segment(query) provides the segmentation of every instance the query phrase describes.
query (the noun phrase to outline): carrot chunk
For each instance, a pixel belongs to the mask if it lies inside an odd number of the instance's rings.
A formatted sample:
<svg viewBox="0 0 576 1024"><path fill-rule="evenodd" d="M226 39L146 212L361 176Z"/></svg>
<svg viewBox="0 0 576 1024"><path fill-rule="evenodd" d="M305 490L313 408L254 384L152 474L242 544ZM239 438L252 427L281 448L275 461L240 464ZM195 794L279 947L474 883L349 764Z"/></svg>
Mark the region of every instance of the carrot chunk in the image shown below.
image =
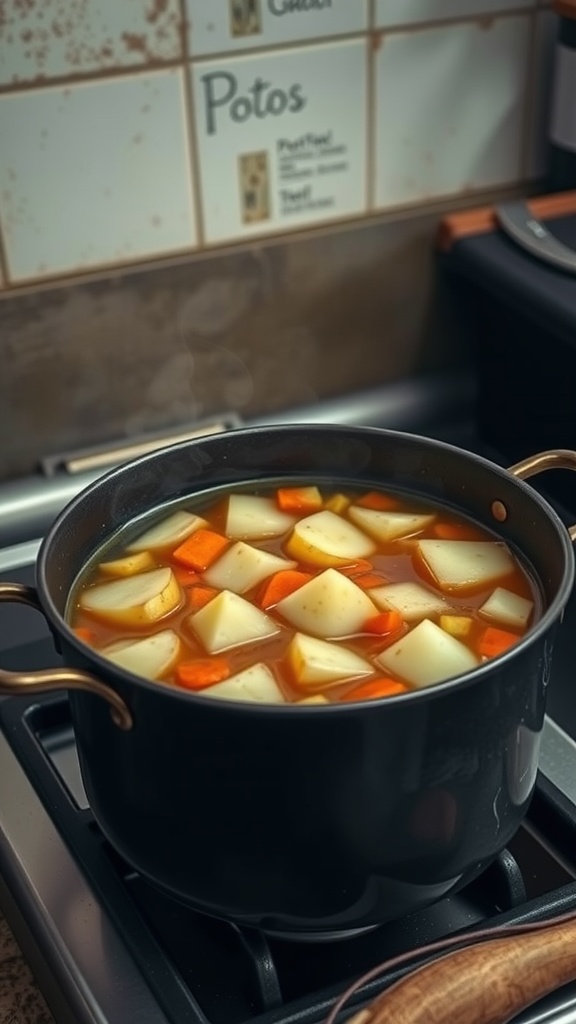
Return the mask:
<svg viewBox="0 0 576 1024"><path fill-rule="evenodd" d="M95 641L95 637L93 631L86 627L79 626L74 628L74 632L78 638L89 645L94 646Z"/></svg>
<svg viewBox="0 0 576 1024"><path fill-rule="evenodd" d="M194 611L198 611L214 598L218 595L219 591L214 588L200 585L191 587L187 592L188 602L189 607Z"/></svg>
<svg viewBox="0 0 576 1024"><path fill-rule="evenodd" d="M470 524L449 522L440 520L433 525L433 532L436 537L440 539L451 540L469 540L480 541L485 539L485 535L481 531Z"/></svg>
<svg viewBox="0 0 576 1024"><path fill-rule="evenodd" d="M478 643L478 653L484 657L491 658L503 653L519 641L520 637L514 633L494 627L487 627L480 636Z"/></svg>
<svg viewBox="0 0 576 1024"><path fill-rule="evenodd" d="M281 570L273 575L266 583L259 602L262 608L269 608L273 606L313 578L311 574L295 570Z"/></svg>
<svg viewBox="0 0 576 1024"><path fill-rule="evenodd" d="M323 502L319 489L315 486L304 486L302 487L289 487L277 489L276 498L278 506L282 511L289 512L311 512L319 510L322 506Z"/></svg>
<svg viewBox="0 0 576 1024"><path fill-rule="evenodd" d="M365 622L362 631L383 635L397 632L404 628L404 622L400 613L396 610L389 610L378 614L372 617Z"/></svg>
<svg viewBox="0 0 576 1024"><path fill-rule="evenodd" d="M376 491L372 491L367 493L354 502L354 504L367 508L375 510L388 511L396 510L400 507L400 503L395 497Z"/></svg>
<svg viewBox="0 0 576 1024"><path fill-rule="evenodd" d="M366 559L358 559L357 561L348 565L340 566L338 567L338 571L349 577L354 577L358 575L372 571L374 569L372 562Z"/></svg>
<svg viewBox="0 0 576 1024"><path fill-rule="evenodd" d="M230 543L228 538L214 531L200 528L187 538L172 554L173 559L185 566L197 570L205 570Z"/></svg>
<svg viewBox="0 0 576 1024"><path fill-rule="evenodd" d="M408 692L408 687L402 683L390 678L377 678L379 679L370 680L359 685L344 695L341 699L343 701L351 701L382 698L396 695L402 693Z"/></svg>
<svg viewBox="0 0 576 1024"><path fill-rule="evenodd" d="M175 674L176 682L181 686L189 689L198 691L223 680L230 675L230 665L226 658L213 657L205 659L200 659L190 662L181 663L177 668Z"/></svg>
<svg viewBox="0 0 576 1024"><path fill-rule="evenodd" d="M376 573L366 573L353 578L354 582L363 589L370 589L376 587L385 585L388 581L385 577Z"/></svg>

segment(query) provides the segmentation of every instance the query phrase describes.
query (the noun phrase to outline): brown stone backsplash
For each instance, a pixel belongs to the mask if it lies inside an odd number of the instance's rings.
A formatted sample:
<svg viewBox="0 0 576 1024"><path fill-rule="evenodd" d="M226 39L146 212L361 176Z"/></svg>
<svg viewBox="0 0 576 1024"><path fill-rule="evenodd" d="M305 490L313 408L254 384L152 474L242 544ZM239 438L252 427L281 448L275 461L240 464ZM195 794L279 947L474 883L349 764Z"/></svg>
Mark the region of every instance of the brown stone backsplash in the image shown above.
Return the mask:
<svg viewBox="0 0 576 1024"><path fill-rule="evenodd" d="M386 219L362 225L198 257L9 296L0 301L0 419L1 427L0 480L33 472L42 456L185 425L199 418L232 410L243 416L259 415L401 378L466 359L465 344L450 327L448 313L434 285L433 242L440 209L404 218Z"/></svg>

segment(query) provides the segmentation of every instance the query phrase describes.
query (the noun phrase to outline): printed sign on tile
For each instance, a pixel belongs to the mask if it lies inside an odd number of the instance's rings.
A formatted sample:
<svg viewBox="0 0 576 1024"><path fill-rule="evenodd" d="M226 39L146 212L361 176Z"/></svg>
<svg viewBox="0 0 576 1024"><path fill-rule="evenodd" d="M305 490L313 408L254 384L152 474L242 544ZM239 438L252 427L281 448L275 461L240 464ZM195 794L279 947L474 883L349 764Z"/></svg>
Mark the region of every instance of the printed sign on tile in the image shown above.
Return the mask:
<svg viewBox="0 0 576 1024"><path fill-rule="evenodd" d="M224 62L203 62L194 66L194 94L205 238L208 243L286 229L365 212L366 204L366 48L361 40L259 56L240 57Z"/></svg>
<svg viewBox="0 0 576 1024"><path fill-rule="evenodd" d="M194 56L288 43L304 40L317 39L364 31L367 27L367 0L209 0L187 0L190 30L190 49Z"/></svg>

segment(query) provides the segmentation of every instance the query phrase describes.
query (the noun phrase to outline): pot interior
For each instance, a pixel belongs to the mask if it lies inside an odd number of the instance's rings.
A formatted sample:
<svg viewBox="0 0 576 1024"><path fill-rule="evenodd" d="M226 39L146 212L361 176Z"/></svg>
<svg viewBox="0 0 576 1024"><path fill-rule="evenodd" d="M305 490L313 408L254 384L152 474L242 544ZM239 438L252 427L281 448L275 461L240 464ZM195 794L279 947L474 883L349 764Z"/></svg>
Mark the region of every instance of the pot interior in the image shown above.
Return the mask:
<svg viewBox="0 0 576 1024"><path fill-rule="evenodd" d="M43 544L38 563L40 588L45 608L54 625L59 626L77 578L103 546L134 522L161 508L220 489L290 480L306 481L338 489L350 485L406 492L464 513L508 543L530 571L542 591L544 610L534 629L543 628L557 616L569 596L573 577L573 553L568 533L548 504L530 487L489 462L457 448L417 436L376 429L329 426L296 426L247 429L190 441L150 454L116 469L85 490L61 513ZM494 516L494 503L506 514L503 522Z"/></svg>

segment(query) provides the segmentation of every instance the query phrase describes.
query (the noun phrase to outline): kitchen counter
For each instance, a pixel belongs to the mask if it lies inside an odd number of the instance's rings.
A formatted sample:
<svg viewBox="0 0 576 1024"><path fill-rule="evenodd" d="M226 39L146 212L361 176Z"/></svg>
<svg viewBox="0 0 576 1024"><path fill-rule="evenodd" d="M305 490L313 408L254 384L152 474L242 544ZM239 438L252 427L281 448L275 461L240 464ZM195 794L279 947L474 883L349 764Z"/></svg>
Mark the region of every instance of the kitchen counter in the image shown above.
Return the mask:
<svg viewBox="0 0 576 1024"><path fill-rule="evenodd" d="M20 950L4 917L0 916L0 1021L4 1024L54 1024L54 1020L35 982L29 967Z"/></svg>

